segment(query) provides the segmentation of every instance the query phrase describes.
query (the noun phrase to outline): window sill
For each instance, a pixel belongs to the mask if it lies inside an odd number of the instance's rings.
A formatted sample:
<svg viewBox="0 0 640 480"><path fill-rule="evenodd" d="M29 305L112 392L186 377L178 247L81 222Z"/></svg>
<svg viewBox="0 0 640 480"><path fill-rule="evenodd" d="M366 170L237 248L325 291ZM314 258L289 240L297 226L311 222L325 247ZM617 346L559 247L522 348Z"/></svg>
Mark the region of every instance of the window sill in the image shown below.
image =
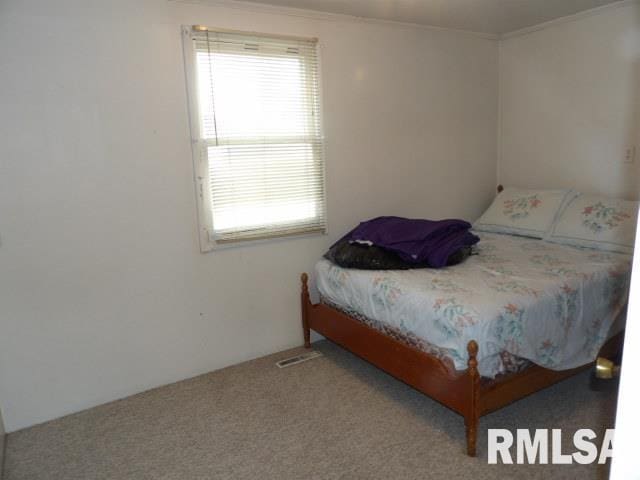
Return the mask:
<svg viewBox="0 0 640 480"><path fill-rule="evenodd" d="M296 231L285 232L278 234L258 234L239 238L229 239L217 239L213 237L212 233L208 231L204 233L201 239L201 253L208 253L213 251L267 244L279 242L284 240L310 238L328 235L326 226L325 228L303 229Z"/></svg>

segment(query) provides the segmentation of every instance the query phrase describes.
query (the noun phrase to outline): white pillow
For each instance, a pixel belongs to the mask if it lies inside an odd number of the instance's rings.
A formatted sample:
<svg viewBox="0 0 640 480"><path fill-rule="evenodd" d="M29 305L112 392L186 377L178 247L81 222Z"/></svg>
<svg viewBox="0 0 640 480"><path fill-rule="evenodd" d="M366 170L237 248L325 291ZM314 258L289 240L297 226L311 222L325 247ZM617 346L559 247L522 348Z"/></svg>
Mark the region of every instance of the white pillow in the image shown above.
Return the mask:
<svg viewBox="0 0 640 480"><path fill-rule="evenodd" d="M495 198L491 206L476 222L473 226L474 230L489 232L505 233L538 238L542 238L548 235L557 216L564 205L576 195L572 190L548 190L526 189L507 187Z"/></svg>
<svg viewBox="0 0 640 480"><path fill-rule="evenodd" d="M585 195L581 194L572 200L561 213L547 240L554 242L577 246L593 248L614 252L633 253L636 226L638 215L638 202L592 195Z"/></svg>

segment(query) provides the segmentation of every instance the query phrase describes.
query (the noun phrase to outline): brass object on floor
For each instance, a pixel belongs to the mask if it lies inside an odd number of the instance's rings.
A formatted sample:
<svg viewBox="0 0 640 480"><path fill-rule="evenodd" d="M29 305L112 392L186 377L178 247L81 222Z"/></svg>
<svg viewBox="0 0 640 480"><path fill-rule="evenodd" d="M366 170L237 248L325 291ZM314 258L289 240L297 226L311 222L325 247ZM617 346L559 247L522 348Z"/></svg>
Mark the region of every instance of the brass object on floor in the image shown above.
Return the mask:
<svg viewBox="0 0 640 480"><path fill-rule="evenodd" d="M596 367L595 374L598 379L610 379L618 377L620 372L620 366L615 365L612 361L602 357L598 357L596 361Z"/></svg>

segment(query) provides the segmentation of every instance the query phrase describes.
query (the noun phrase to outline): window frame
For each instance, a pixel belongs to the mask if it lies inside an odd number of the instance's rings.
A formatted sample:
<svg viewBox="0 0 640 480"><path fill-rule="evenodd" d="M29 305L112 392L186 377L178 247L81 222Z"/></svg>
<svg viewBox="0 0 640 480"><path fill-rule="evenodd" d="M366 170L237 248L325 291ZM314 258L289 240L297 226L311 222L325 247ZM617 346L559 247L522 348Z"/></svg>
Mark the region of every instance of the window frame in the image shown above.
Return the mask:
<svg viewBox="0 0 640 480"><path fill-rule="evenodd" d="M186 87L193 168L193 180L195 189L200 252L205 253L215 250L271 242L287 238L302 238L328 234L326 186L326 155L322 152L322 161L321 176L323 193L322 198L324 217L323 225L316 229L304 228L303 224L298 231L294 229L284 233L266 235L262 237L258 235L230 240L217 240L214 235L213 214L212 208L207 156L202 154L202 150L207 148L209 142L201 137L201 119L198 95L196 52L194 45L194 32L205 32L228 33L272 39L299 41L316 41L317 71L318 78L317 91L319 114L319 136L323 152L325 148L324 120L322 94L321 69L321 43L315 38L280 35L234 30L196 25L182 25L183 54L186 83Z"/></svg>

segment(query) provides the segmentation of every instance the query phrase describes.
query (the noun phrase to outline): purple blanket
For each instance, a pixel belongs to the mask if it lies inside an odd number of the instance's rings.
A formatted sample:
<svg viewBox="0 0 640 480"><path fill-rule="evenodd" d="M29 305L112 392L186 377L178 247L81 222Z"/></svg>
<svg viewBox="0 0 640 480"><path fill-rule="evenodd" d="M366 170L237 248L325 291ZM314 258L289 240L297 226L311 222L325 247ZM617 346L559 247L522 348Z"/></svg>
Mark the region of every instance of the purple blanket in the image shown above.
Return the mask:
<svg viewBox="0 0 640 480"><path fill-rule="evenodd" d="M431 267L438 268L446 266L449 256L464 247L473 245L480 241L478 237L469 232L471 225L465 221L452 219L435 221L387 216L375 218L361 223L341 239L361 243L369 243L396 253L401 259L409 263L416 264L428 263Z"/></svg>

